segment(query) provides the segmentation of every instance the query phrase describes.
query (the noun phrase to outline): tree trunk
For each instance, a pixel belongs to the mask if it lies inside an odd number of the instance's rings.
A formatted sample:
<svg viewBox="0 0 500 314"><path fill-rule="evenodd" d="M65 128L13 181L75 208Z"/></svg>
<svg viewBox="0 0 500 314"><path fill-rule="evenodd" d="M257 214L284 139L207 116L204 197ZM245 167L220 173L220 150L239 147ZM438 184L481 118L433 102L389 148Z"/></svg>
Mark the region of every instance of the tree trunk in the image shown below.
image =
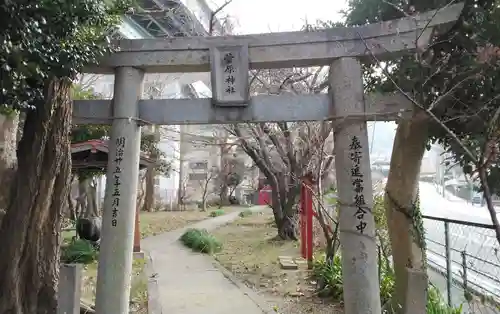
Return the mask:
<svg viewBox="0 0 500 314"><path fill-rule="evenodd" d="M45 88L45 102L38 105L36 110L28 112L17 155L18 168L11 187L10 202L0 228L0 237L2 241L0 248L0 256L9 257L0 259L0 313L21 314L52 314L57 312L57 287L59 271L60 243L59 235L61 226L61 218L69 189L69 178L71 167L70 138L72 107L70 92L71 81L54 79Z"/></svg>
<svg viewBox="0 0 500 314"><path fill-rule="evenodd" d="M219 208L221 208L229 204L229 200L228 193L227 194L228 189L227 184L223 183L222 183L220 189L219 196L220 200L219 203Z"/></svg>
<svg viewBox="0 0 500 314"><path fill-rule="evenodd" d="M297 223L298 217L293 217L286 215L279 221L278 226L278 235L281 239L286 240L291 240L296 241L298 240L297 229Z"/></svg>
<svg viewBox="0 0 500 314"><path fill-rule="evenodd" d="M73 186L74 180L74 176L71 176L69 186L70 184L70 191L67 196L68 215L69 215L70 220L74 221L75 222L77 220L78 216L76 207L76 203L73 200L71 191Z"/></svg>
<svg viewBox="0 0 500 314"><path fill-rule="evenodd" d="M391 242L396 282L395 290L392 301L393 308L396 313L405 313L405 304L409 290L408 283L408 269L425 272L425 244L422 231L423 227L420 214L415 205L421 164L428 138L428 131L429 121L422 117L422 113L418 113L410 120L400 122L396 132L391 159L390 169L386 186L385 203L387 221ZM426 291L412 291L412 299L426 298ZM425 307L420 313L425 313ZM421 304L426 304L426 302L417 302Z"/></svg>
<svg viewBox="0 0 500 314"><path fill-rule="evenodd" d="M144 188L145 184L144 182L145 180L145 176L144 172L141 171L139 174L138 184L138 188L136 204L136 208L140 209L143 208L144 200L144 196L145 192Z"/></svg>
<svg viewBox="0 0 500 314"><path fill-rule="evenodd" d="M155 175L155 170L154 166L149 166L147 170L146 169L145 188L144 202L143 209L141 210L146 211L152 212L154 211L155 201L155 187L154 183Z"/></svg>
<svg viewBox="0 0 500 314"><path fill-rule="evenodd" d="M96 186L93 184L94 182L93 178L89 178L84 181L84 185L86 202L85 218L94 217L100 217L99 213L96 200Z"/></svg>
<svg viewBox="0 0 500 314"><path fill-rule="evenodd" d="M278 230L278 237L284 240L291 240L298 241L298 229L297 227L298 217L295 205L295 196L292 202L284 202L283 199L289 199L284 195L292 192L281 189L281 193L277 192L279 191L272 186L272 205L273 213L275 221Z"/></svg>
<svg viewBox="0 0 500 314"><path fill-rule="evenodd" d="M494 204L493 203L492 196L487 178L487 173L485 167L481 167L478 171L479 176L481 184L483 191L484 199L486 203L490 216L492 220L496 236L497 241L500 245L500 226Z"/></svg>
<svg viewBox="0 0 500 314"><path fill-rule="evenodd" d="M207 192L208 187L208 183L207 181L204 185L203 189L202 198L201 211L206 211L207 209L207 198L208 190Z"/></svg>
<svg viewBox="0 0 500 314"><path fill-rule="evenodd" d="M6 115L0 114L0 186L4 187L8 187L11 185L17 163L16 155L17 143L17 133L19 122L19 114L15 112ZM0 194L0 223L9 202L10 190L5 188Z"/></svg>
<svg viewBox="0 0 500 314"><path fill-rule="evenodd" d="M78 195L76 199L76 210L77 216L78 218L82 218L86 217L88 205L87 204L87 195L86 180L84 179L78 178Z"/></svg>

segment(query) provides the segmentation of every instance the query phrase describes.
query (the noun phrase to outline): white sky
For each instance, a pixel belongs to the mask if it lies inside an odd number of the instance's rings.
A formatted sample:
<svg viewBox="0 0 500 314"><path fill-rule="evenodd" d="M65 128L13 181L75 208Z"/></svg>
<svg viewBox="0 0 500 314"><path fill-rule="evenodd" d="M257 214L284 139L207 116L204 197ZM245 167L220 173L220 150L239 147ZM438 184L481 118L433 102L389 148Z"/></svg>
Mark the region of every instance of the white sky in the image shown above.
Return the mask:
<svg viewBox="0 0 500 314"><path fill-rule="evenodd" d="M320 20L338 21L341 17L339 11L346 8L347 0L233 0L220 14L221 16L229 14L236 22L235 34L244 34L292 31L299 30L304 25L306 20L310 23ZM226 0L208 0L212 7L216 8L223 4Z"/></svg>
<svg viewBox="0 0 500 314"><path fill-rule="evenodd" d="M337 21L341 20L342 16L339 12L347 7L347 0L234 0L217 15L221 17L229 14L236 23L235 34L249 34L275 32L296 31L300 30L304 25L306 21L313 23L318 20L329 21ZM390 156L396 126L393 122L387 123L379 122L381 123L369 123L369 132L370 143L376 142L372 147L374 155L385 156ZM228 0L206 0L214 11Z"/></svg>

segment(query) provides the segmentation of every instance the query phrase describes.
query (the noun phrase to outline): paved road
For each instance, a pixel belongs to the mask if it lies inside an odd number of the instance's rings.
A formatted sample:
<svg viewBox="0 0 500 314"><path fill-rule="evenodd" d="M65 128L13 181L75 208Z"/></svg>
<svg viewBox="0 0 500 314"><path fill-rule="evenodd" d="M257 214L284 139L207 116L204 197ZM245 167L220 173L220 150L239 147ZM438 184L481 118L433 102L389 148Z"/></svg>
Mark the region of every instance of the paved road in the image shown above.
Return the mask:
<svg viewBox="0 0 500 314"><path fill-rule="evenodd" d="M247 291L243 291L229 280L214 266L212 258L203 254L195 253L179 244L178 239L188 227L178 230L145 239L142 243L144 248L152 256L154 270L157 274L159 302L162 308L162 313L189 314L211 313L216 314L232 314L236 312L240 314L259 314L266 313L252 295ZM189 226L189 228L204 228L208 230L213 229L232 221L238 217L239 211L230 214L203 221ZM256 206L251 209L257 211L263 210L263 206Z"/></svg>
<svg viewBox="0 0 500 314"><path fill-rule="evenodd" d="M488 295L492 295L500 301L500 259L499 246L493 230L457 224L449 224L452 264L453 273L456 279L460 279L463 269L461 251L467 252L467 275L469 286ZM489 213L485 207L473 206L452 195L447 195L445 198L437 192L433 184L420 182L421 209L424 215L485 224L491 224ZM445 241L444 222L425 219L424 224L426 231L429 264L445 270L446 265L444 245ZM463 302L463 292L455 288L452 292L453 298L457 303L459 299ZM438 282L442 282L436 274L429 274ZM478 313L496 313L484 310Z"/></svg>

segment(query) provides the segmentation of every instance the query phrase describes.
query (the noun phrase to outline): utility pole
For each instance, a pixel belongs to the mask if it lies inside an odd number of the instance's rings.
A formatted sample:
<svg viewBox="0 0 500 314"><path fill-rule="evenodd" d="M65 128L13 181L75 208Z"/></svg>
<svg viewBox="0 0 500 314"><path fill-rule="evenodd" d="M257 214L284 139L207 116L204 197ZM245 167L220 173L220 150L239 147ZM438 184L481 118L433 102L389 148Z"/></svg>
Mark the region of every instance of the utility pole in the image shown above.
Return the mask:
<svg viewBox="0 0 500 314"><path fill-rule="evenodd" d="M471 204L472 204L472 203L474 196L474 187L472 179L472 177L469 181L468 179L470 193L469 194L469 198L470 198L469 200Z"/></svg>
<svg viewBox="0 0 500 314"><path fill-rule="evenodd" d="M441 194L445 199L445 186L446 188L445 181L446 167L445 163L446 155L444 149L440 146L439 145L440 152L439 163L438 167L440 176L439 174L441 189Z"/></svg>
<svg viewBox="0 0 500 314"><path fill-rule="evenodd" d="M178 211L182 205L182 199L184 195L185 186L184 185L184 162L183 162L185 155L185 140L184 142L185 125L180 125L179 132L180 139L179 142L179 181L177 197L177 201Z"/></svg>
<svg viewBox="0 0 500 314"><path fill-rule="evenodd" d="M445 167L446 166L442 165L442 183L441 181L442 185L442 195L445 199L445 186L446 188L445 181L445 173L446 175Z"/></svg>

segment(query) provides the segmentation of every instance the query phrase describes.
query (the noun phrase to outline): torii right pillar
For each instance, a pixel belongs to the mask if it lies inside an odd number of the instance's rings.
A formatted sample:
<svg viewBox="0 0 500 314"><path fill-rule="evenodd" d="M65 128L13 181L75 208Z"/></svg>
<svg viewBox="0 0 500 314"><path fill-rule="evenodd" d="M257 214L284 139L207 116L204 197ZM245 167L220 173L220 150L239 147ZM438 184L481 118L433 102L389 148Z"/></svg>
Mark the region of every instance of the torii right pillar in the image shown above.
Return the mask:
<svg viewBox="0 0 500 314"><path fill-rule="evenodd" d="M361 66L358 60L354 58L341 58L334 61L330 67L329 78L332 96L332 113L339 118L334 131L334 144L335 162L338 191L339 217L339 225L343 275L345 314L370 314L381 313L380 293L377 262L377 246L375 236L375 223L371 210L373 206L373 196L367 126L366 121L363 117L364 111L364 98Z"/></svg>

